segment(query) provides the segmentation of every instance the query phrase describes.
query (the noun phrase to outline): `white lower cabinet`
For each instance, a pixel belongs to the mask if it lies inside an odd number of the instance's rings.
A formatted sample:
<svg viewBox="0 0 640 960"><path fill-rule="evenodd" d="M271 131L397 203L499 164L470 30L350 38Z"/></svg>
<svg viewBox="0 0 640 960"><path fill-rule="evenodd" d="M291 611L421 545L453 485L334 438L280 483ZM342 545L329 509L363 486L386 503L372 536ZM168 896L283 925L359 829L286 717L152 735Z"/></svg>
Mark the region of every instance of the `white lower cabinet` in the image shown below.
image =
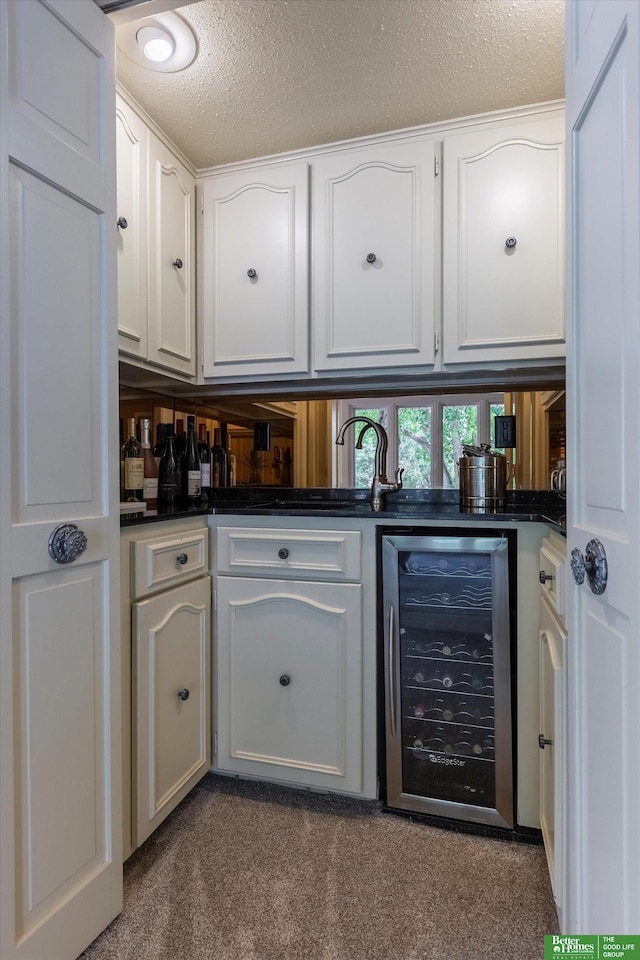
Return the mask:
<svg viewBox="0 0 640 960"><path fill-rule="evenodd" d="M210 768L210 621L211 582L209 577L203 577L133 604L134 684L135 693L134 730L135 809L137 817L135 836L139 846Z"/></svg>
<svg viewBox="0 0 640 960"><path fill-rule="evenodd" d="M218 768L225 771L352 793L362 791L362 585L221 576L217 581L217 658Z"/></svg>
<svg viewBox="0 0 640 960"><path fill-rule="evenodd" d="M564 719L566 706L565 682L566 633L562 624L546 599L541 597L540 607L540 822L553 892L561 927L563 900L561 881L564 871L564 822L563 809L566 790L564 781L566 768Z"/></svg>

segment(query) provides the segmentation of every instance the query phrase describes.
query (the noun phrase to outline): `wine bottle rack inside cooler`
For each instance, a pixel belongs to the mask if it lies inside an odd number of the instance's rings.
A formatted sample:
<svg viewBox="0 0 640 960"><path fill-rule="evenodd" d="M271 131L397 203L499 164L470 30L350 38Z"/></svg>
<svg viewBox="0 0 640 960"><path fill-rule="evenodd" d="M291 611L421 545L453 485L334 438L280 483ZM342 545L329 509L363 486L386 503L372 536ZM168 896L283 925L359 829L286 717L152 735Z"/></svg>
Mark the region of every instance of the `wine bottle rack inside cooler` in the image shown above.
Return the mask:
<svg viewBox="0 0 640 960"><path fill-rule="evenodd" d="M496 538L418 538L404 537L383 537L385 609L391 635L387 648L387 680L397 687L386 699L398 713L391 724L387 722L388 787L387 804L401 807L511 826L513 817L511 743L507 542Z"/></svg>

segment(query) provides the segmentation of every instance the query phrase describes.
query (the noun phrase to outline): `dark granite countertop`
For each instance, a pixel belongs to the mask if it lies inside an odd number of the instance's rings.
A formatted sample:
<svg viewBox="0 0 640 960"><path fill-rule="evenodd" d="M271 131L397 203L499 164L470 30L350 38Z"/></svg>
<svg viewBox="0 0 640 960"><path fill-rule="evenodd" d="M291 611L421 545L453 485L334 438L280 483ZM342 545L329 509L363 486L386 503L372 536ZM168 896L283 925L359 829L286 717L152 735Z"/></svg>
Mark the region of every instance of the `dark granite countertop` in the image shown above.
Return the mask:
<svg viewBox="0 0 640 960"><path fill-rule="evenodd" d="M470 520L485 520L489 522L515 522L520 521L543 522L564 535L566 531L565 525L566 503L556 494L549 491L509 491L504 506L500 511L472 511L461 509L458 490L404 490L388 496L384 510L372 511L368 490L343 489L262 487L258 488L236 487L215 494L210 504L196 508L160 508L158 512L141 518L122 520L120 526L125 527L172 519L180 519L211 514L231 516L284 516L368 518L378 521L411 520L418 522L436 520L463 522Z"/></svg>

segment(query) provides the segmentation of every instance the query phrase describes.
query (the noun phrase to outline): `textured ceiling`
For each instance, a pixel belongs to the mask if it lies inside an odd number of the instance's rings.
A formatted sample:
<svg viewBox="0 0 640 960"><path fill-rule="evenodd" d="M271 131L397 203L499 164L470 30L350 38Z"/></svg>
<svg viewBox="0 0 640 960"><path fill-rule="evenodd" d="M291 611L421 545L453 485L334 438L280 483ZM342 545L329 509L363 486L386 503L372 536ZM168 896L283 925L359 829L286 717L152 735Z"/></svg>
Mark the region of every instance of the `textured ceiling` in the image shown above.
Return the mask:
<svg viewBox="0 0 640 960"><path fill-rule="evenodd" d="M162 74L139 67L118 50L117 72L122 83L198 168L246 159L389 130L564 97L563 42L564 0L200 0L177 11L192 26L198 41L198 54L192 65L180 73Z"/></svg>

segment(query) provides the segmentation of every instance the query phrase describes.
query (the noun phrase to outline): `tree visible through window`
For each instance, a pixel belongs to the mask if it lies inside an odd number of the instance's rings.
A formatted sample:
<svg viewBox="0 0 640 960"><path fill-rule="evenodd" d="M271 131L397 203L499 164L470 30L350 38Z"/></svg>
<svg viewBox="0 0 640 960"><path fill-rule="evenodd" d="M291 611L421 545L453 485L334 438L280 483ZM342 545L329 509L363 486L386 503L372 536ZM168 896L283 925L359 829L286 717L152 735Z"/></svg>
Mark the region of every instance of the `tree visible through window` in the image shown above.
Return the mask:
<svg viewBox="0 0 640 960"><path fill-rule="evenodd" d="M491 395L384 398L371 407L365 400L340 401L337 405L338 425L352 416L364 416L384 426L389 438L387 474L392 480L397 466L404 468L403 484L406 489L421 489L433 487L459 488L458 463L465 444L493 443L495 415L504 415L503 395ZM368 488L373 478L376 435L372 428L362 433L362 450L355 450L355 443L364 426L355 423L355 434L347 435L342 452L338 454L338 486Z"/></svg>

